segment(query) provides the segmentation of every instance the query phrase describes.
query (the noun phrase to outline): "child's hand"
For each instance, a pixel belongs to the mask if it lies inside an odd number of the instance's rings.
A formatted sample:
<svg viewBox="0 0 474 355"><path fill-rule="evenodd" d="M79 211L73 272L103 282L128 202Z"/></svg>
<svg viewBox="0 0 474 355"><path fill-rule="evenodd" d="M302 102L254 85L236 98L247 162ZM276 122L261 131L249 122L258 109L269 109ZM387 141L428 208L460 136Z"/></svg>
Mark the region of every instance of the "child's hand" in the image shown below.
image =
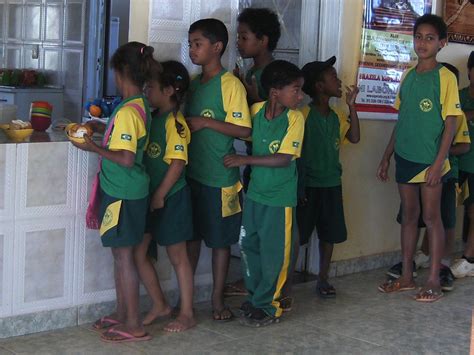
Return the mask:
<svg viewBox="0 0 474 355"><path fill-rule="evenodd" d="M152 212L155 210L163 208L165 204L165 197L160 194L159 191L156 191L153 195L150 205L150 211Z"/></svg>
<svg viewBox="0 0 474 355"><path fill-rule="evenodd" d="M306 206L306 205L308 201L307 197L304 195L305 196L300 196L298 199L298 206Z"/></svg>
<svg viewBox="0 0 474 355"><path fill-rule="evenodd" d="M429 186L434 186L440 183L441 182L442 172L442 167L438 167L438 165L432 164L427 170L425 176L426 184Z"/></svg>
<svg viewBox="0 0 474 355"><path fill-rule="evenodd" d="M228 155L224 157L224 166L227 168L240 167L238 166L246 165L245 162L245 156L239 155Z"/></svg>
<svg viewBox="0 0 474 355"><path fill-rule="evenodd" d="M252 74L251 80L251 84L248 84L246 80L243 77L242 81L244 85L247 92L247 95L249 99L249 102L253 103L261 101L261 98L259 97L258 90L258 86L256 77Z"/></svg>
<svg viewBox="0 0 474 355"><path fill-rule="evenodd" d="M98 146L94 143L90 137L86 135L84 135L84 138L85 142L83 143L79 143L72 141L71 142L73 145L82 150L92 152L97 152L97 150Z"/></svg>
<svg viewBox="0 0 474 355"><path fill-rule="evenodd" d="M204 128L206 128L207 124L207 119L202 117L189 117L185 119L191 132L196 132Z"/></svg>
<svg viewBox="0 0 474 355"><path fill-rule="evenodd" d="M389 181L388 170L390 165L390 161L387 159L383 158L378 167L376 176L380 181L385 182Z"/></svg>
<svg viewBox="0 0 474 355"><path fill-rule="evenodd" d="M239 66L236 63L234 70L233 68L233 73L237 78L241 79L240 70Z"/></svg>
<svg viewBox="0 0 474 355"><path fill-rule="evenodd" d="M346 86L346 102L348 106L352 106L355 105L356 98L359 92L359 88L355 85L351 85L350 87L348 86Z"/></svg>

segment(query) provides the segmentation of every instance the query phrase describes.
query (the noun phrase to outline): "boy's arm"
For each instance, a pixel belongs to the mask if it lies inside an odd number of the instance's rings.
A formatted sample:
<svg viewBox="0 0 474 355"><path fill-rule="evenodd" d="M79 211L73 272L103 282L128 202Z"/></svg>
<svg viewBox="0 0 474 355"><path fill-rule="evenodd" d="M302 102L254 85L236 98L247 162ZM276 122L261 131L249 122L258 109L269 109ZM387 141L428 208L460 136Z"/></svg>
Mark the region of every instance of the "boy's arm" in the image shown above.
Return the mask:
<svg viewBox="0 0 474 355"><path fill-rule="evenodd" d="M443 134L441 140L440 148L438 152L437 156L434 162L428 169L426 173L426 183L429 187L440 183L441 179L442 169L444 162L447 156L453 140L456 128L456 116L447 116L445 122L445 126Z"/></svg>
<svg viewBox="0 0 474 355"><path fill-rule="evenodd" d="M452 145L449 151L449 154L455 156L461 155L466 153L469 152L470 148L470 143L459 143Z"/></svg>
<svg viewBox="0 0 474 355"><path fill-rule="evenodd" d="M207 128L214 130L225 135L237 138L248 138L251 134L252 130L248 127L240 126L230 123L207 118L203 117L187 117L186 120L188 125L190 129L193 133L202 129Z"/></svg>
<svg viewBox="0 0 474 355"><path fill-rule="evenodd" d="M350 127L346 134L346 138L352 143L358 143L360 140L360 127L359 120L355 105L355 101L358 93L359 93L359 89L354 84L350 87L346 87L346 103L348 104L350 113Z"/></svg>
<svg viewBox="0 0 474 355"><path fill-rule="evenodd" d="M388 171L390 163L390 160L394 152L395 140L395 127L392 132L391 136L384 153L378 168L377 173L377 178L383 182L387 182L389 179L388 175Z"/></svg>
<svg viewBox="0 0 474 355"><path fill-rule="evenodd" d="M464 111L464 113L466 117L467 120L470 121L474 121L474 110L472 111Z"/></svg>
<svg viewBox="0 0 474 355"><path fill-rule="evenodd" d="M287 167L291 162L294 156L289 154L275 153L277 154L273 154L262 156L255 156L233 155L228 155L224 157L224 166L228 168L237 167L245 165L251 165L269 167Z"/></svg>
<svg viewBox="0 0 474 355"><path fill-rule="evenodd" d="M164 206L165 197L178 180L180 177L186 164L185 160L176 159L172 159L164 178L161 183L154 192L152 198L150 206L150 210L153 211L153 210L163 208Z"/></svg>

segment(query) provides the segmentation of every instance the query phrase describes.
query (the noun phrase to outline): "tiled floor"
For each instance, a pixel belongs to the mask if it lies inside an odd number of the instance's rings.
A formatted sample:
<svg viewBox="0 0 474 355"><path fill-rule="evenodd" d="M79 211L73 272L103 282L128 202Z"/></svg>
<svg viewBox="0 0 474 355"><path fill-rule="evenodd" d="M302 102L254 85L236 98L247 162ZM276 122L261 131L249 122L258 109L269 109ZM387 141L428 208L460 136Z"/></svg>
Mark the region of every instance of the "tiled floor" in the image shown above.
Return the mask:
<svg viewBox="0 0 474 355"><path fill-rule="evenodd" d="M382 269L334 279L334 284L338 291L337 299L323 301L314 295L314 282L297 285L294 290L295 302L293 310L285 315L280 323L261 329L253 329L240 326L238 320L226 323L217 323L211 320L209 304L197 304L198 327L180 334L169 334L161 330L164 322L153 325L148 330L155 337L151 341L131 344L107 344L100 341L98 333L90 331L90 325L51 332L0 340L0 355L13 353L70 354L138 354L153 353L174 354L246 353L263 354L267 353L328 354L424 354L469 354L474 301L474 278L455 281L455 290L435 304L421 304L412 300L410 292L391 295L380 294L375 287L384 278ZM238 308L241 298L229 298L229 304Z"/></svg>

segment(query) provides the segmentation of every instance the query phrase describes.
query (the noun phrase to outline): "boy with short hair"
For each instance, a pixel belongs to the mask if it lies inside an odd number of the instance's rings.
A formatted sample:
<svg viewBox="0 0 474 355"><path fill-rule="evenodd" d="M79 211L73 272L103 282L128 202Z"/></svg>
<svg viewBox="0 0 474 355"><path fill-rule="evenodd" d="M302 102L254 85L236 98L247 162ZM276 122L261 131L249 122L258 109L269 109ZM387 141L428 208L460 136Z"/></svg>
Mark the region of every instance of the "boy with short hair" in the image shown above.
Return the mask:
<svg viewBox="0 0 474 355"><path fill-rule="evenodd" d="M300 199L297 211L298 222L300 233L300 245L308 243L315 226L318 234L319 242L320 266L316 291L323 298L335 297L337 291L328 281L329 268L335 243L343 243L347 238L347 234L344 217L341 179L342 169L339 157L339 149L341 144L345 142L358 143L360 139L359 119L355 107L355 100L358 93L358 87L346 87L346 102L349 107L350 120L342 113L337 113L329 106L329 100L333 97L342 97L341 83L333 66L337 60L334 56L323 62L316 61L307 64L302 68L305 78L304 91L313 101L302 109L305 120L305 135L302 156L300 164Z"/></svg>
<svg viewBox="0 0 474 355"><path fill-rule="evenodd" d="M226 168L223 163L224 156L235 153L233 146L234 138L248 138L251 133L251 124L245 89L239 79L224 69L221 63L221 57L225 50L228 40L228 33L225 25L217 19L204 19L193 23L189 30L189 54L193 64L202 66L202 73L192 80L185 109L188 125L192 133L192 138L189 147L189 163L187 171L188 180L191 191L193 210L194 239L188 242L188 249L194 273L199 259L201 240L212 250L212 265L214 282L212 295L213 319L217 321L229 320L234 316L229 308L224 305L223 292L230 259L230 246L238 241L241 219L240 191L242 187L239 178L239 168Z"/></svg>
<svg viewBox="0 0 474 355"><path fill-rule="evenodd" d="M253 58L253 67L246 73L245 78L241 74L237 65L234 70L234 74L239 77L246 88L247 92L247 100L249 105L258 102L263 101L267 99L267 94L263 88L261 82L261 75L264 68L274 60L272 52L275 48L280 37L280 24L277 15L269 9L265 8L245 8L238 17L237 40L237 47L240 54L244 59L249 58ZM231 283L227 284L224 293L227 296L243 296L247 295L243 278ZM250 178L251 170L250 166L245 166L243 173L243 186L244 192L247 192ZM252 155L252 146L251 142L245 142L247 155Z"/></svg>
<svg viewBox="0 0 474 355"><path fill-rule="evenodd" d="M300 70L294 65L285 61L278 60L267 65L262 74L262 85L269 95L267 101L254 104L251 109L253 120L252 140L253 144L253 156L230 155L225 157L224 162L226 167L252 166L251 178L248 193L246 198L240 237L245 284L249 294L241 308L246 316L242 318L242 325L258 327L278 322L282 312L279 300L282 288L288 276L292 255L293 239L297 233L294 208L297 203L297 175L296 160L300 155L304 131L304 120L301 113L297 109L303 98L302 90L303 76Z"/></svg>
<svg viewBox="0 0 474 355"><path fill-rule="evenodd" d="M427 282L416 294L415 300L421 302L435 302L443 296L439 278L440 265L444 250L444 231L441 215L440 203L443 184L451 176L449 162L447 158L456 129L457 116L462 115L456 79L454 74L437 61L437 55L447 42L447 26L439 15L425 14L416 20L413 32L414 38L414 50L418 57L417 65L404 73L395 104L399 112L394 134L396 170L396 178L402 204L402 226L401 230L402 260L402 276L395 281L389 280L378 287L379 291L386 293L414 290L416 286L413 277L413 258L416 246L420 208L419 197L421 193L423 218L428 232L430 248L430 270ZM387 180L388 158L378 173L380 180Z"/></svg>
<svg viewBox="0 0 474 355"><path fill-rule="evenodd" d="M237 30L238 34L237 46L240 54L244 59L249 58L253 58L253 67L246 73L246 77L242 81L246 87L249 105L258 102L263 101L267 99L267 94L263 88L261 81L261 76L264 68L274 60L272 52L276 47L281 34L278 17L274 12L267 8L245 8L238 17L238 26ZM237 66L235 74L240 76Z"/></svg>

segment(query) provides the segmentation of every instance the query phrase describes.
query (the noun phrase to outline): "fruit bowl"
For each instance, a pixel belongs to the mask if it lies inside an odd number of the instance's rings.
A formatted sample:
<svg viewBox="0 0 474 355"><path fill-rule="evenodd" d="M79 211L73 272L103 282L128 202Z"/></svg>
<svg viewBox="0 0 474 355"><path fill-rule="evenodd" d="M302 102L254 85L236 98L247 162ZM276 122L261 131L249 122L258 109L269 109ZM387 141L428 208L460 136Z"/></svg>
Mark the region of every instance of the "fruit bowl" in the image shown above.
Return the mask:
<svg viewBox="0 0 474 355"><path fill-rule="evenodd" d="M1 125L1 128L5 133L11 140L19 142L24 140L30 136L35 131L31 128L25 129L10 129L10 125L6 124L5 125Z"/></svg>

